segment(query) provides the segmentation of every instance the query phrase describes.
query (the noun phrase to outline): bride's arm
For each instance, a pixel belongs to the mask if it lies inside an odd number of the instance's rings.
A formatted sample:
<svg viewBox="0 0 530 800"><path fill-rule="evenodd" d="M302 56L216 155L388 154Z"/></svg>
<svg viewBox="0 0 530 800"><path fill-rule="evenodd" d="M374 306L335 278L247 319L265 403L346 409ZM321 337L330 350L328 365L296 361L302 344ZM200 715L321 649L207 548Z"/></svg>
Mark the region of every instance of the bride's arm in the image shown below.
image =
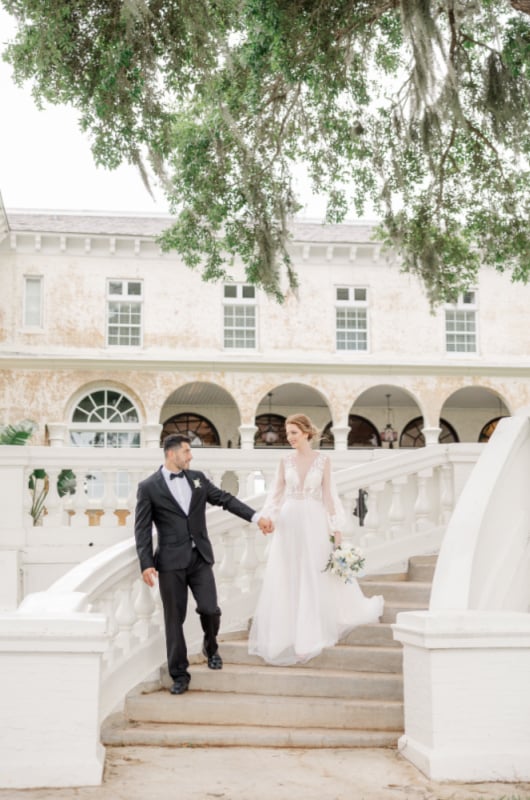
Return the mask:
<svg viewBox="0 0 530 800"><path fill-rule="evenodd" d="M265 503L261 512L262 516L268 517L276 523L285 492L285 472L283 459L281 459L277 468L273 483L270 488L266 498Z"/></svg>
<svg viewBox="0 0 530 800"><path fill-rule="evenodd" d="M322 497L327 513L329 526L333 536L335 546L340 546L342 539L342 530L345 524L345 511L337 492L336 485L331 470L331 463L329 458L325 457L322 488Z"/></svg>

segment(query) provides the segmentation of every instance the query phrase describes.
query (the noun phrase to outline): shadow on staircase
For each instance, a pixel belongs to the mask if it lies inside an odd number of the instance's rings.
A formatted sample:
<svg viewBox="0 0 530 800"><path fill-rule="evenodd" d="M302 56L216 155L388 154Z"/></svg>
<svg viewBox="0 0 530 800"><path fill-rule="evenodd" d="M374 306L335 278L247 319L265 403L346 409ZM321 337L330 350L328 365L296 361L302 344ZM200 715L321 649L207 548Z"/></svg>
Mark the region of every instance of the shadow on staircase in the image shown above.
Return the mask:
<svg viewBox="0 0 530 800"><path fill-rule="evenodd" d="M403 732L402 650L399 642L393 640L391 625L399 612L427 608L437 556L417 556L410 558L407 573L368 577L359 581L366 595L382 594L386 598L382 623L359 626L337 645L326 649L316 658L303 665L280 667L266 665L259 657L248 655L246 632L220 639L220 650L224 663L223 671L210 671L204 662L192 664L190 690L182 696L172 696L164 689L171 683L166 671L158 687L140 685L127 696L123 712L109 716L102 725L102 743L111 746L229 746L321 748L394 747Z"/></svg>

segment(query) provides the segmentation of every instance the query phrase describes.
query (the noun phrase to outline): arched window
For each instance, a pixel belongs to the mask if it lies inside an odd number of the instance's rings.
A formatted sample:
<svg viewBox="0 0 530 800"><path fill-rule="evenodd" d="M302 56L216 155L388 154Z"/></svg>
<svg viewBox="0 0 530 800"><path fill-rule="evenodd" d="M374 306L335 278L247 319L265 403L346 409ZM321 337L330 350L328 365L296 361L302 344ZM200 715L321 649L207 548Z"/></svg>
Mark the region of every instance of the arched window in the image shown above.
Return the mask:
<svg viewBox="0 0 530 800"><path fill-rule="evenodd" d="M161 444L168 434L182 434L188 436L190 439L192 447L208 446L211 447L220 446L220 437L214 425L206 418L198 414L190 413L180 413L170 418L164 423L161 435Z"/></svg>
<svg viewBox="0 0 530 800"><path fill-rule="evenodd" d="M347 444L348 448L363 447L377 447L381 445L381 441L379 433L376 427L367 419L361 416L352 414L348 419L348 424L350 428ZM332 421L323 429L321 447L327 447L334 445L334 438L331 432Z"/></svg>
<svg viewBox="0 0 530 800"><path fill-rule="evenodd" d="M491 420L484 425L480 432L478 441L480 443L484 443L488 442L496 428L498 423L504 417L500 416Z"/></svg>
<svg viewBox="0 0 530 800"><path fill-rule="evenodd" d="M417 417L409 422L402 431L399 443L400 448L413 447L421 447L425 446L425 439L422 430L424 426L423 417ZM460 441L455 430L446 420L440 419L439 424L441 431L438 439L439 443L451 443Z"/></svg>
<svg viewBox="0 0 530 800"><path fill-rule="evenodd" d="M279 447L283 447L288 446L285 430L285 423L286 417L278 414L271 413L259 414L255 419L255 424L258 428L254 438L254 447L261 447L270 446Z"/></svg>
<svg viewBox="0 0 530 800"><path fill-rule="evenodd" d="M70 427L70 441L77 446L108 447L140 447L140 422L138 412L133 402L123 393L112 389L100 389L92 392L83 397L77 404L73 412Z"/></svg>

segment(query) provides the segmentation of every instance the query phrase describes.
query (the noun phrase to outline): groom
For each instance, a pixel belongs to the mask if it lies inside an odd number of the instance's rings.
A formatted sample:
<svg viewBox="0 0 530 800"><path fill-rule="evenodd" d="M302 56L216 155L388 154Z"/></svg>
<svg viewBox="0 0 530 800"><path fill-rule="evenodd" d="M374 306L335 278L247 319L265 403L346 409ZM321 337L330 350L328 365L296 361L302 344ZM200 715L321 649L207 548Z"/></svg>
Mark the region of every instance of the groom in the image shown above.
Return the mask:
<svg viewBox="0 0 530 800"><path fill-rule="evenodd" d="M164 612L168 665L173 684L170 690L174 694L181 694L187 691L190 680L188 669L187 649L183 629L187 608L188 586L194 596L204 635L203 650L210 669L221 669L223 665L217 643L221 612L218 606L215 580L213 570L214 556L206 525L206 503L217 505L246 520L256 522L264 534L273 531L272 523L230 494L213 485L202 472L188 470L192 457L190 439L185 435L173 434L165 438L163 444L165 461L161 468L138 485L135 521L135 538L143 581L153 587L157 576ZM158 533L158 546L154 552L152 537L154 524Z"/></svg>

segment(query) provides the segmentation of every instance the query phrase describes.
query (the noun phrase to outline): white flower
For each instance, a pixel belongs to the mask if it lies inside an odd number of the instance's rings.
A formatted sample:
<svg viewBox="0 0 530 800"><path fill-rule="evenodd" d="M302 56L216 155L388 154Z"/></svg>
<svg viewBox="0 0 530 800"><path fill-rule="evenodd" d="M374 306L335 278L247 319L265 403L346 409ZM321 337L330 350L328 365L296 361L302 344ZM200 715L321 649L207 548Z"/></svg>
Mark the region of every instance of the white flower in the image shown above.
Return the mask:
<svg viewBox="0 0 530 800"><path fill-rule="evenodd" d="M348 548L341 545L333 550L330 554L327 564L324 571L328 571L341 578L347 583L351 583L356 574L360 572L365 564L365 559L361 551L355 547Z"/></svg>
<svg viewBox="0 0 530 800"><path fill-rule="evenodd" d="M194 488L201 488L201 482L199 478L195 478L197 479L193 479Z"/></svg>

